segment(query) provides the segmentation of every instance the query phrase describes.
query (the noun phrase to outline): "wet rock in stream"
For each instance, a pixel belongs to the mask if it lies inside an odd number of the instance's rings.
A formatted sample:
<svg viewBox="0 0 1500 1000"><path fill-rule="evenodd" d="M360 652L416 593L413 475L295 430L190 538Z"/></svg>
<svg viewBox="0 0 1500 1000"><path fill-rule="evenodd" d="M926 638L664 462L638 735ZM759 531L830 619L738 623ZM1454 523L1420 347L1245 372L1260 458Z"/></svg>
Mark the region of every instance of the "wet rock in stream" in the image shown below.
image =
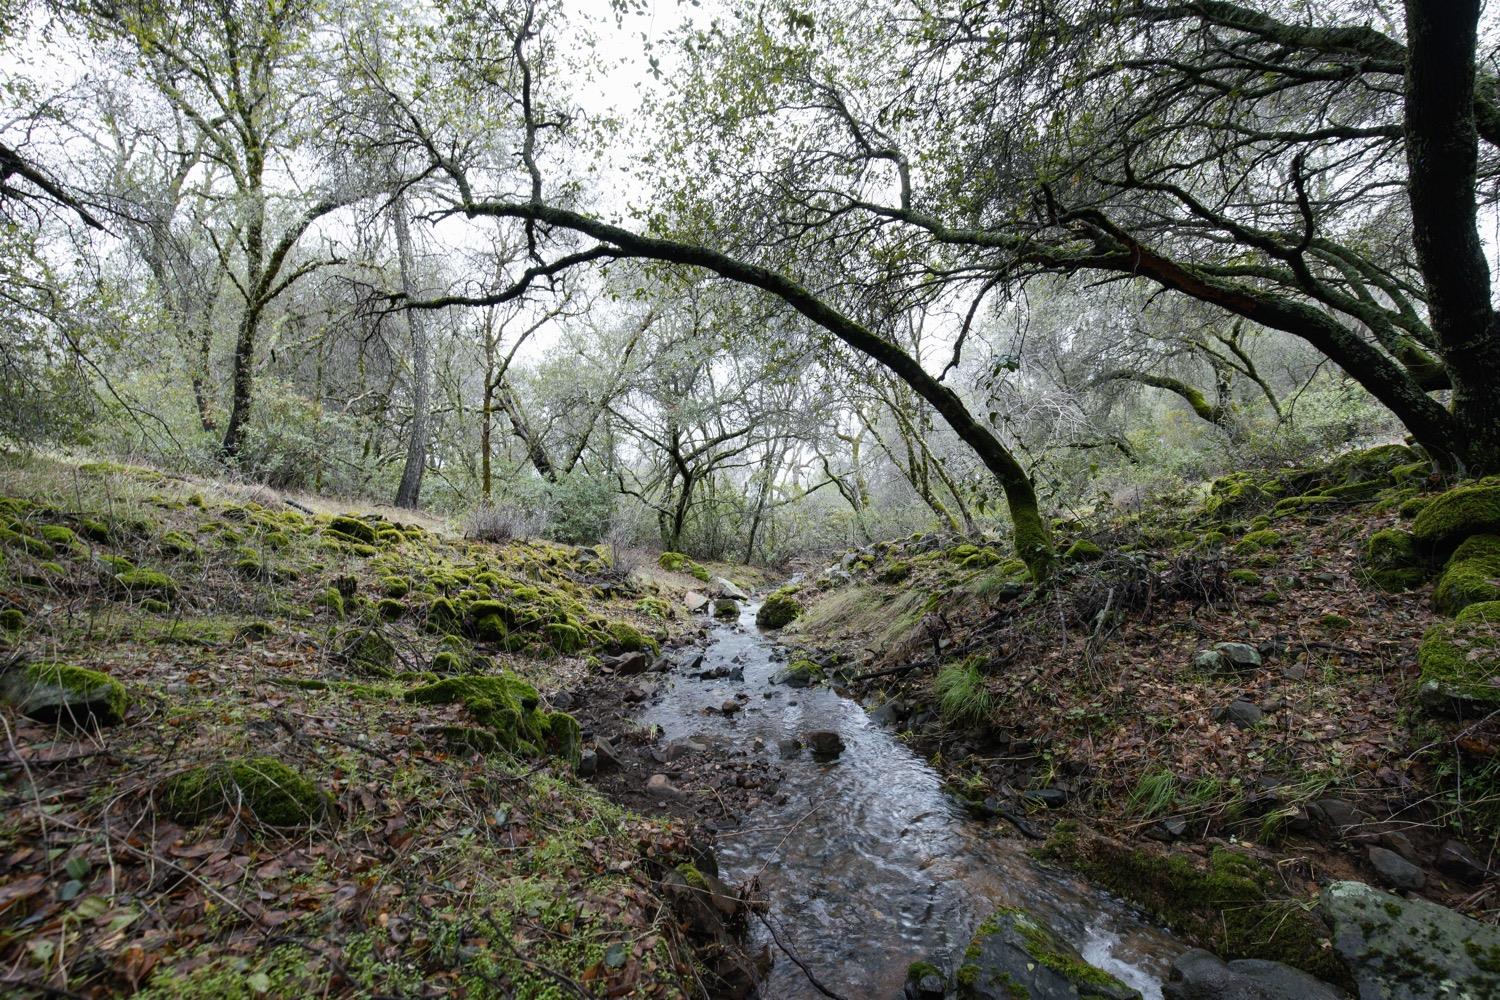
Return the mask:
<svg viewBox="0 0 1500 1000"><path fill-rule="evenodd" d="M1086 997L1101 1000L1141 1000L1141 994L1105 971L1088 963L1081 954L1036 916L1018 908L1000 908L979 927L964 954L963 961L953 976L953 997L963 1000L1013 1000L1019 996L1039 1000L1081 1000ZM908 970L906 997L929 997L937 969L927 963L917 963Z"/></svg>
<svg viewBox="0 0 1500 1000"><path fill-rule="evenodd" d="M1342 990L1282 963L1263 960L1238 960L1226 963L1218 957L1202 949L1191 949L1173 963L1171 978L1164 988L1165 1000L1343 1000L1345 995Z"/></svg>

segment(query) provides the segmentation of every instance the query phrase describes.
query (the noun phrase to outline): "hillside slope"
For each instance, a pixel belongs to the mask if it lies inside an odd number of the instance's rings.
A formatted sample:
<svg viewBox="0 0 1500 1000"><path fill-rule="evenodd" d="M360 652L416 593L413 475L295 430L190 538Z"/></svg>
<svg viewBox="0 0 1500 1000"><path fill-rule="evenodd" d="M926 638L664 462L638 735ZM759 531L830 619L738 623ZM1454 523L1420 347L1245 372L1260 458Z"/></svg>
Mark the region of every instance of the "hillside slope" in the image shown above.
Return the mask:
<svg viewBox="0 0 1500 1000"><path fill-rule="evenodd" d="M472 543L376 515L306 515L279 502L147 470L5 458L0 503L0 720L4 726L0 836L0 947L6 995L232 997L317 995L526 996L678 996L706 987L729 994L744 987L715 980L733 929L691 920L710 863L680 822L630 814L575 779L581 736L563 695L599 656L654 649L681 626L675 611L612 569L602 552L536 542Z"/></svg>

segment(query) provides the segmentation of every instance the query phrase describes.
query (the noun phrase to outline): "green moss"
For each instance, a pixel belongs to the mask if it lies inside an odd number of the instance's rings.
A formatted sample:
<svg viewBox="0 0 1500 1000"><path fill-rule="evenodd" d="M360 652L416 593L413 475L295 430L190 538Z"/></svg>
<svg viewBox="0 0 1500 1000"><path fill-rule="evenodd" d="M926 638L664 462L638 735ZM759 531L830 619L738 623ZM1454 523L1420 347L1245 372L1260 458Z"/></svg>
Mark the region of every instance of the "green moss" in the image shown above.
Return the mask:
<svg viewBox="0 0 1500 1000"><path fill-rule="evenodd" d="M568 654L579 652L588 644L585 632L578 625L564 622L548 622L542 630L547 646L559 653Z"/></svg>
<svg viewBox="0 0 1500 1000"><path fill-rule="evenodd" d="M313 602L315 607L320 606L329 609L338 618L342 620L345 616L345 602L341 593L335 587L327 587L322 592Z"/></svg>
<svg viewBox="0 0 1500 1000"><path fill-rule="evenodd" d="M1281 547L1285 542L1280 532L1270 528L1248 532L1234 545L1234 553L1242 555L1253 555L1267 549Z"/></svg>
<svg viewBox="0 0 1500 1000"><path fill-rule="evenodd" d="M1500 600L1500 565L1476 561L1466 561L1453 564L1445 569L1434 590L1433 597L1434 606L1444 614L1455 615L1466 606L1476 603Z"/></svg>
<svg viewBox="0 0 1500 1000"><path fill-rule="evenodd" d="M433 600L427 607L425 626L428 630L447 634L461 625L462 617L452 601L444 597L440 597Z"/></svg>
<svg viewBox="0 0 1500 1000"><path fill-rule="evenodd" d="M1458 620L1433 625L1424 635L1418 654L1420 673L1419 697L1426 708L1444 714L1481 714L1500 707L1500 613L1500 602L1474 603L1463 609Z"/></svg>
<svg viewBox="0 0 1500 1000"><path fill-rule="evenodd" d="M977 725L987 719L992 707L992 699L979 668L980 659L972 657L960 663L950 664L941 669L934 680L934 689L937 695L939 712L947 721L962 725Z"/></svg>
<svg viewBox="0 0 1500 1000"><path fill-rule="evenodd" d="M1253 586L1259 586L1262 582L1262 578L1260 574L1253 570L1247 569L1236 569L1230 571L1228 575L1231 581L1244 585Z"/></svg>
<svg viewBox="0 0 1500 1000"><path fill-rule="evenodd" d="M1500 533L1500 478L1491 478L1457 487L1437 496L1417 515L1412 528L1413 534L1424 547L1440 555L1450 552L1471 535Z"/></svg>
<svg viewBox="0 0 1500 1000"><path fill-rule="evenodd" d="M654 654L659 651L659 645L656 640L645 635L629 623L621 621L613 621L608 624L609 645L617 652L629 652L640 651Z"/></svg>
<svg viewBox="0 0 1500 1000"><path fill-rule="evenodd" d="M1346 631L1353 627L1353 621L1345 616L1334 613L1326 613L1319 617L1319 625L1330 631Z"/></svg>
<svg viewBox="0 0 1500 1000"><path fill-rule="evenodd" d="M693 561L689 567L690 574L701 582L708 582L711 576L707 568Z"/></svg>
<svg viewBox="0 0 1500 1000"><path fill-rule="evenodd" d="M802 614L803 608L793 595L778 591L768 596L757 611L756 620L757 625L764 628L775 629L783 628Z"/></svg>
<svg viewBox="0 0 1500 1000"><path fill-rule="evenodd" d="M450 677L406 691L405 700L420 704L462 704L472 717L494 732L501 747L520 756L537 756L544 752L564 758L576 766L581 748L581 731L576 721L564 713L539 711L540 697L535 688L507 670L495 675Z"/></svg>
<svg viewBox="0 0 1500 1000"><path fill-rule="evenodd" d="M406 607L401 601L390 598L382 598L376 604L376 614L385 621L397 621L406 614Z"/></svg>
<svg viewBox="0 0 1500 1000"><path fill-rule="evenodd" d="M0 631L11 632L19 632L26 626L26 614L18 608L8 608L0 611Z"/></svg>
<svg viewBox="0 0 1500 1000"><path fill-rule="evenodd" d="M674 572L683 570L690 561L686 555L680 552L666 551L659 555L658 564L662 569Z"/></svg>
<svg viewBox="0 0 1500 1000"><path fill-rule="evenodd" d="M311 782L285 763L273 757L259 756L190 769L167 778L161 787L160 800L164 812L176 821L187 824L199 823L213 815L243 807L260 822L269 826L286 827L307 825L320 819L328 809L328 798Z"/></svg>
<svg viewBox="0 0 1500 1000"><path fill-rule="evenodd" d="M71 529L63 525L48 524L40 526L37 534L55 550L70 549L77 541L77 537Z"/></svg>
<svg viewBox="0 0 1500 1000"><path fill-rule="evenodd" d="M1081 562L1096 561L1104 557L1105 553L1102 547L1087 539L1078 539L1072 543L1063 554L1063 560L1070 562Z"/></svg>
<svg viewBox="0 0 1500 1000"><path fill-rule="evenodd" d="M175 581L166 574L156 570L133 568L115 574L113 580L117 588L127 593L139 595L147 594L170 598L176 597L179 589Z"/></svg>
<svg viewBox="0 0 1500 1000"><path fill-rule="evenodd" d="M199 548L193 540L183 533L178 531L169 531L162 536L161 545L162 551L169 555L187 558L199 555Z"/></svg>
<svg viewBox="0 0 1500 1000"><path fill-rule="evenodd" d="M365 546L373 546L377 539L376 529L368 522L350 515L341 515L333 518L324 530L329 533ZM370 555L375 554L372 548Z"/></svg>
<svg viewBox="0 0 1500 1000"><path fill-rule="evenodd" d="M909 561L894 561L883 566L876 576L879 582L887 584L897 584L907 579L913 569ZM797 609L800 613L800 605Z"/></svg>
<svg viewBox="0 0 1500 1000"><path fill-rule="evenodd" d="M1299 513L1323 507L1336 506L1341 502L1336 498L1318 494L1287 497L1277 502L1272 512L1274 516L1282 516Z"/></svg>
<svg viewBox="0 0 1500 1000"><path fill-rule="evenodd" d="M43 722L110 725L123 721L128 707L128 696L122 684L105 673L70 664L54 662L36 662L13 668L0 675L0 693L23 714Z"/></svg>
<svg viewBox="0 0 1500 1000"><path fill-rule="evenodd" d="M636 610L652 618L665 619L671 617L672 607L667 601L654 597L645 597L636 602Z"/></svg>
<svg viewBox="0 0 1500 1000"><path fill-rule="evenodd" d="M1328 946L1325 928L1313 914L1309 903L1277 897L1278 880L1271 870L1248 856L1223 848L1214 848L1205 867L1186 854L1161 854L1081 832L1066 821L1056 826L1042 853L1077 870L1142 907L1189 942L1228 959L1251 958L1280 961L1340 985L1349 985L1349 974Z"/></svg>
<svg viewBox="0 0 1500 1000"><path fill-rule="evenodd" d="M1401 529L1388 528L1373 533L1364 546L1362 561L1371 580L1382 589L1394 592L1412 589L1425 581L1430 574L1427 559L1420 553L1415 537Z"/></svg>

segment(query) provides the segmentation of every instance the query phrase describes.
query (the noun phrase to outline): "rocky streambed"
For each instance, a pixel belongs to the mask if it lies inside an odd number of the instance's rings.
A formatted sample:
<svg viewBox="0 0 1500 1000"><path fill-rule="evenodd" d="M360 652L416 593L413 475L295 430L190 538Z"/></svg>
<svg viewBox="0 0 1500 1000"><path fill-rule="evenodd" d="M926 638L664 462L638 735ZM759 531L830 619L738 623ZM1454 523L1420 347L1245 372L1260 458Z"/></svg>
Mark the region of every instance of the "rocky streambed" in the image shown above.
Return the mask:
<svg viewBox="0 0 1500 1000"><path fill-rule="evenodd" d="M746 923L753 944L775 959L768 971L754 971L767 998L856 997L1164 997L1168 1000L1338 998L1351 988L1364 997L1500 997L1500 933L1444 908L1349 883L1331 885L1310 924L1321 927L1348 976L1335 986L1273 961L1224 961L1163 929L1109 892L1033 859L1034 842L1014 833L1026 823L985 822L943 790L943 776L856 702L787 671L785 652L754 623L757 604L721 601L706 607L705 643L649 662L643 655L614 664L613 686L591 693L590 702L612 690L613 739L600 739L584 768L619 799L689 817L713 837L717 869L711 898L739 885L759 913ZM1421 940L1427 950L1415 960L1412 942Z"/></svg>

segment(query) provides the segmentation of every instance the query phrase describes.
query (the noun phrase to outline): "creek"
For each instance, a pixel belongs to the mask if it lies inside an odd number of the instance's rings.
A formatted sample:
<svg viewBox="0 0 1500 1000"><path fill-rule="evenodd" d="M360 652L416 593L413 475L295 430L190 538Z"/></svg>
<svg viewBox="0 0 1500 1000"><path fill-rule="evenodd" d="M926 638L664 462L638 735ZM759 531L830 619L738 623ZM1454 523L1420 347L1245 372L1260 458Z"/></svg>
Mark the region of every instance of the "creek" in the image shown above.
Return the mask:
<svg viewBox="0 0 1500 1000"><path fill-rule="evenodd" d="M659 726L667 740L694 739L720 751L744 750L774 758L785 774L777 792L717 835L716 849L723 876L731 885L758 878L759 894L769 901L768 921L824 985L848 997L899 998L909 962L929 959L951 969L981 922L999 906L1020 906L1046 922L1090 961L1156 1000L1171 960L1188 947L1145 921L1120 901L1064 873L1041 866L1027 855L1029 842L971 817L943 791L941 775L893 734L874 725L860 705L826 687L791 688L773 681L785 654L754 622L757 605L750 602L735 621L712 623L701 672L727 665L743 677L707 679L676 672L638 721ZM761 995L776 1000L821 997L800 969L772 944L776 962ZM784 756L777 743L818 729L838 732L846 748L834 760L817 761L808 750ZM727 717L718 710L726 699L748 693L743 709Z"/></svg>

